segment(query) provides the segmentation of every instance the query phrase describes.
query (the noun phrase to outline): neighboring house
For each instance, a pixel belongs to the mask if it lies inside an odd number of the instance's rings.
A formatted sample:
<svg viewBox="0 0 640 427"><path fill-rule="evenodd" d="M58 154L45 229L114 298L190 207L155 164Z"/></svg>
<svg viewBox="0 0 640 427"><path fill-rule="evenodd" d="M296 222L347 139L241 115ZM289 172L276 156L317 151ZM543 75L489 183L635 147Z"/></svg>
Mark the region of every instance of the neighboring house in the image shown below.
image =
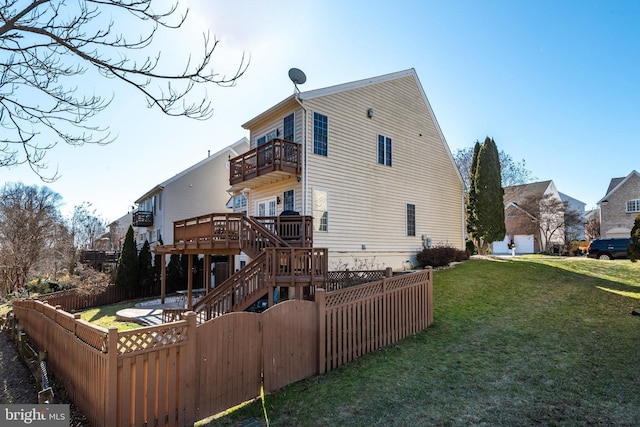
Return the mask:
<svg viewBox="0 0 640 427"><path fill-rule="evenodd" d="M492 243L492 252L498 254L511 253L511 244L515 245L515 252L519 254L536 253L544 251L551 251L565 244L564 209L546 208L544 206L558 206L563 203L569 208L577 211L584 215L584 203L563 194L558 191L552 180L538 182L506 187L504 189L505 223L507 232L504 241ZM575 232L584 237L584 230L579 231L576 225ZM545 247L547 238L551 247Z"/></svg>
<svg viewBox="0 0 640 427"><path fill-rule="evenodd" d="M376 268L391 267L398 270L409 268L424 245L445 245L464 249L464 211L463 182L415 70L410 69L394 73L321 89L295 93L243 125L250 133L251 150L244 155L231 160L230 192L245 208L250 217L279 216L284 210L313 217L313 247L328 248L329 268Z"/></svg>
<svg viewBox="0 0 640 427"><path fill-rule="evenodd" d="M109 230L101 239L102 246L100 248L101 250L110 251L121 251L128 228L132 225L132 213L127 213L127 214L110 223L108 226Z"/></svg>
<svg viewBox="0 0 640 427"><path fill-rule="evenodd" d="M565 230L565 234L566 234L570 241L580 241L585 240L585 231L586 209L586 203L580 201L561 192L559 192L560 199L567 204L567 208L574 211L581 213L583 220L579 223L568 226Z"/></svg>
<svg viewBox="0 0 640 427"><path fill-rule="evenodd" d="M157 245L160 238L165 243L173 241L173 227L174 221L214 212L222 212L229 211L227 205L230 197L227 192L229 175L229 159L248 151L249 143L245 137L235 143L207 157L203 160L151 189L135 201L137 208L132 215L132 220L136 235L136 242L139 250L147 239L152 246Z"/></svg>
<svg viewBox="0 0 640 427"><path fill-rule="evenodd" d="M628 176L619 178L613 178L610 183L605 196L598 203L600 210L600 224L601 238L607 238L630 237L631 231L636 217L640 211L640 174L634 170Z"/></svg>

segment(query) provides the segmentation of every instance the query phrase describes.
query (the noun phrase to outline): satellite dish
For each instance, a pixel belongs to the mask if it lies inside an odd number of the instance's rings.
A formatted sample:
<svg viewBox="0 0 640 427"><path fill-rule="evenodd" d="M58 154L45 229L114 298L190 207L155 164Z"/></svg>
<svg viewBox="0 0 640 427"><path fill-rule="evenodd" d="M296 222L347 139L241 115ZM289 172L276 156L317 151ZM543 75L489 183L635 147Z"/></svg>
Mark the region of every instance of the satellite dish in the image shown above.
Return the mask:
<svg viewBox="0 0 640 427"><path fill-rule="evenodd" d="M296 86L299 84L304 84L306 81L306 77L305 73L301 70L297 68L291 68L288 73L290 79Z"/></svg>

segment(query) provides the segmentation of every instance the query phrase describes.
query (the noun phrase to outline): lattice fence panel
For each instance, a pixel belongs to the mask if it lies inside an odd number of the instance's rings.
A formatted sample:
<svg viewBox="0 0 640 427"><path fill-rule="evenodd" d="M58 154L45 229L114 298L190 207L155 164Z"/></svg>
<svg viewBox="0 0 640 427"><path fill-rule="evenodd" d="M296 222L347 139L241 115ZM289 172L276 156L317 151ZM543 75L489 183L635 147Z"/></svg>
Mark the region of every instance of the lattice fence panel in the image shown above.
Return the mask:
<svg viewBox="0 0 640 427"><path fill-rule="evenodd" d="M118 338L117 351L119 355L144 352L156 350L160 347L166 347L183 343L187 341L187 325L186 321L181 321L170 324L163 324L162 326L137 329L129 331L120 332Z"/></svg>

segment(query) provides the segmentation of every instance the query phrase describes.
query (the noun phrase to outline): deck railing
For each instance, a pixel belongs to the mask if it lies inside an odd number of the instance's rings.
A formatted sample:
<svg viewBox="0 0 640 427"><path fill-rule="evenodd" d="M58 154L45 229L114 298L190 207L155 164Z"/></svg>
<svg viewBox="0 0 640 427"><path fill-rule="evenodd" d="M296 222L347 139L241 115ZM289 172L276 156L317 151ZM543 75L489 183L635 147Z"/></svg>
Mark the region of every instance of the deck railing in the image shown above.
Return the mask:
<svg viewBox="0 0 640 427"><path fill-rule="evenodd" d="M258 256L264 248L273 247L311 247L313 243L312 224L312 217L307 216L265 217L256 218L248 217L240 213L213 213L174 222L174 244L158 246L153 249L158 253L167 253L173 249L180 250L190 250L195 252L199 249L241 250L254 258Z"/></svg>
<svg viewBox="0 0 640 427"><path fill-rule="evenodd" d="M238 184L263 175L278 171L298 175L301 173L301 153L300 144L279 139L274 139L261 146L248 151L230 160L230 185Z"/></svg>
<svg viewBox="0 0 640 427"><path fill-rule="evenodd" d="M313 217L309 216L288 215L286 216L276 216L254 217L255 220L261 224L270 232L280 238L291 246L300 247L311 247L313 244Z"/></svg>

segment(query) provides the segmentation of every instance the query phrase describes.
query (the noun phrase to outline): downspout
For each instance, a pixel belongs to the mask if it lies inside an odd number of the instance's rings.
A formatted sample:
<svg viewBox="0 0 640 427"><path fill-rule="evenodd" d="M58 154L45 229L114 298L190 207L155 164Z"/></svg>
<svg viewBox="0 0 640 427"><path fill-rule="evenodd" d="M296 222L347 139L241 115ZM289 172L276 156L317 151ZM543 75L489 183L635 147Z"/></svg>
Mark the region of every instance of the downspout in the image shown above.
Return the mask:
<svg viewBox="0 0 640 427"><path fill-rule="evenodd" d="M302 108L304 112L303 140L303 149L304 153L303 160L303 173L304 177L303 190L303 210L302 215L305 216L307 215L308 198L308 183L307 150L307 121L308 119L307 114L307 110L299 98L299 92L294 94L294 98Z"/></svg>

